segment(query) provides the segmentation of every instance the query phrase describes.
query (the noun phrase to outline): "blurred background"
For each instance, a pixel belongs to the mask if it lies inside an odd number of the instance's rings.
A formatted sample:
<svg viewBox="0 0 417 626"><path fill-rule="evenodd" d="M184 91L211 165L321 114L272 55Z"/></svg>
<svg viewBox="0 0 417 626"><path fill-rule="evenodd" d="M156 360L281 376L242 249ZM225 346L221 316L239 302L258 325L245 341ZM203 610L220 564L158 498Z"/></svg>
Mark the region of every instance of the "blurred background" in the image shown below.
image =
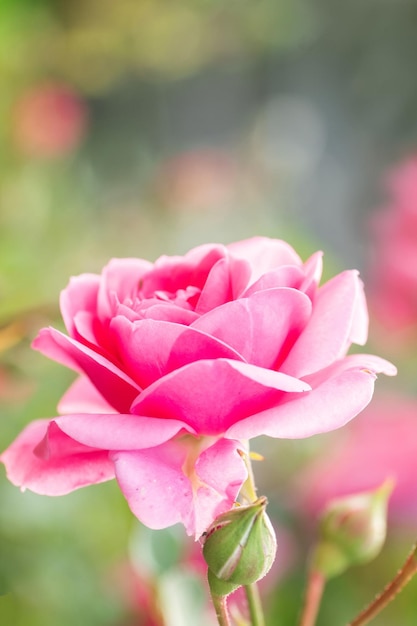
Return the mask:
<svg viewBox="0 0 417 626"><path fill-rule="evenodd" d="M366 283L371 315L370 350L393 360L400 368L395 381L379 380L375 403L361 418L337 433L298 442L258 441L266 460L256 468L260 491L267 493L279 540L278 565L265 590L269 623L295 624L303 592L306 553L314 535L313 513L332 495L376 486L389 474L398 479L390 511L390 532L384 553L371 565L355 569L330 584L323 603L319 624L332 626L350 619L398 569L416 533L417 519L417 205L417 84L415 71L417 0L352 0L346 4L327 0L173 0L0 0L0 446L3 450L29 420L55 415L57 401L72 379L71 373L31 351L30 342L42 325L59 324L58 295L72 274L98 272L111 256L138 256L153 260L161 254L180 254L202 242L228 242L258 234L287 239L305 260L315 250L324 249L326 277L346 267L358 267ZM54 500L21 492L7 483L2 469L0 479L0 624L22 626L116 626L212 624L204 586L198 583L199 557L178 528L151 534L134 520L114 482L96 486ZM415 584L405 591L375 624L416 625Z"/></svg>

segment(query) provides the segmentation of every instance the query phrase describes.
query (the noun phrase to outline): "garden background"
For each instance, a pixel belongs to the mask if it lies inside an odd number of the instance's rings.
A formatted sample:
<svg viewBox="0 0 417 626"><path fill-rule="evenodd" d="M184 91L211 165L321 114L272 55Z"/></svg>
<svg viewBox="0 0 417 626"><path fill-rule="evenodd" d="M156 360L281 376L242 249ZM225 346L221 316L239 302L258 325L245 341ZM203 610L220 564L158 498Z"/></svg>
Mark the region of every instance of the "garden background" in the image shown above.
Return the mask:
<svg viewBox="0 0 417 626"><path fill-rule="evenodd" d="M319 619L321 626L345 623L360 610L397 570L416 535L417 519L417 365L417 173L412 160L417 151L416 0L352 0L348 3L326 0L172 0L0 0L0 446L3 450L29 420L55 415L57 402L73 378L70 372L30 350L30 343L42 325L59 325L58 295L72 274L98 272L112 256L137 256L153 260L162 254L180 254L203 242L231 242L259 234L288 240L305 259L318 248L324 250L326 278L347 267L359 269L370 294L377 293L371 311L371 336L367 350L389 358L400 368L396 380L379 380L373 406L364 413L362 425L303 441L255 441L253 448L266 456L255 468L260 493L268 494L270 515L278 534L277 564L264 586L268 624L295 624L303 592L307 554L314 535L315 494L378 484L384 474L396 477L386 548L372 564L354 568L328 585ZM59 499L19 492L0 471L0 624L19 626L116 626L212 624L196 549L180 528L150 532L136 521L114 482L84 489ZM411 241L396 248L394 283L406 286L400 294L378 278L387 258L378 224L387 207L395 213L398 202L409 206ZM416 587L414 582L374 624L414 626L417 619ZM152 596L156 584L163 619L152 614ZM401 172L393 189L386 181L393 168ZM326 479L340 472L339 482L327 486Z"/></svg>

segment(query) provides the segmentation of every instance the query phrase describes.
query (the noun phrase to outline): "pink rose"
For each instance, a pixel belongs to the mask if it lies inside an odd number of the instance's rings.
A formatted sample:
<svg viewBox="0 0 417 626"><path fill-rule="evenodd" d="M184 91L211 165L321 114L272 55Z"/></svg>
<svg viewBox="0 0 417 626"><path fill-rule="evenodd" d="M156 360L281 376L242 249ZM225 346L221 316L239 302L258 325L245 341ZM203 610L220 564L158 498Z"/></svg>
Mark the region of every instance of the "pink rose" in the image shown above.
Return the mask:
<svg viewBox="0 0 417 626"><path fill-rule="evenodd" d="M246 440L259 435L297 439L341 427L363 409L371 399L377 371L393 375L396 368L378 357L360 354L345 356L352 342L363 344L367 336L367 314L362 285L356 271L345 271L320 287L321 253L314 254L305 264L287 243L266 238L256 238L228 245L203 245L180 257L160 257L154 264L140 259L113 259L100 275L85 274L71 280L61 296L61 310L69 335L52 328L43 329L33 343L36 349L80 373L78 378L59 403L60 417L32 422L1 456L12 483L42 494L58 495L115 477L134 514L150 528L162 528L181 521L189 534L199 535L218 514L231 507L247 475L242 455Z"/></svg>

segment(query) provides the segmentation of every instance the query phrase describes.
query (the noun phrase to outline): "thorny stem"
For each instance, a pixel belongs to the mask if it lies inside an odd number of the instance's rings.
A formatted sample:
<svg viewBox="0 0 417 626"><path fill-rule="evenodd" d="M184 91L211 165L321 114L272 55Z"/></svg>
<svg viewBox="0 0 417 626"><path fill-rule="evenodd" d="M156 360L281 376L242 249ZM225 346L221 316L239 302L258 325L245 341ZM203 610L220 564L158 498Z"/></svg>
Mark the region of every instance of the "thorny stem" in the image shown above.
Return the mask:
<svg viewBox="0 0 417 626"><path fill-rule="evenodd" d="M372 603L367 607L352 621L347 626L363 626L369 622L387 605L395 598L397 594L401 591L417 572L417 543L416 543L404 564L390 583L384 588L382 592L378 594Z"/></svg>
<svg viewBox="0 0 417 626"><path fill-rule="evenodd" d="M299 624L299 626L313 626L315 625L320 605L326 581L326 580L322 573L316 570L311 570L308 577L303 608Z"/></svg>

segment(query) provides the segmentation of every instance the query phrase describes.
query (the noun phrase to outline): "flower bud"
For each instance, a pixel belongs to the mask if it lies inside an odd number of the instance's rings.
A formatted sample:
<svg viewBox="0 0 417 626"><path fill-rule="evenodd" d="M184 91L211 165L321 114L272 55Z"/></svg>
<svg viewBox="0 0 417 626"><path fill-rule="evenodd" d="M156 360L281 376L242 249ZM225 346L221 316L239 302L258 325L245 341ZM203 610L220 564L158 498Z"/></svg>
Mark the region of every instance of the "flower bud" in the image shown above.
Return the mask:
<svg viewBox="0 0 417 626"><path fill-rule="evenodd" d="M387 524L387 503L393 487L392 481L387 481L374 491L361 493L333 500L322 514L319 531L319 540L314 552L312 567L321 572L327 579L341 573L352 565L368 562L378 555L385 541Z"/></svg>
<svg viewBox="0 0 417 626"><path fill-rule="evenodd" d="M274 531L265 510L267 502L266 497L260 497L252 505L237 507L219 516L208 529L203 548L203 554L209 569L209 581L212 592L218 595L226 595L241 585L247 585L255 582L266 575L273 563L276 552L276 539Z"/></svg>

